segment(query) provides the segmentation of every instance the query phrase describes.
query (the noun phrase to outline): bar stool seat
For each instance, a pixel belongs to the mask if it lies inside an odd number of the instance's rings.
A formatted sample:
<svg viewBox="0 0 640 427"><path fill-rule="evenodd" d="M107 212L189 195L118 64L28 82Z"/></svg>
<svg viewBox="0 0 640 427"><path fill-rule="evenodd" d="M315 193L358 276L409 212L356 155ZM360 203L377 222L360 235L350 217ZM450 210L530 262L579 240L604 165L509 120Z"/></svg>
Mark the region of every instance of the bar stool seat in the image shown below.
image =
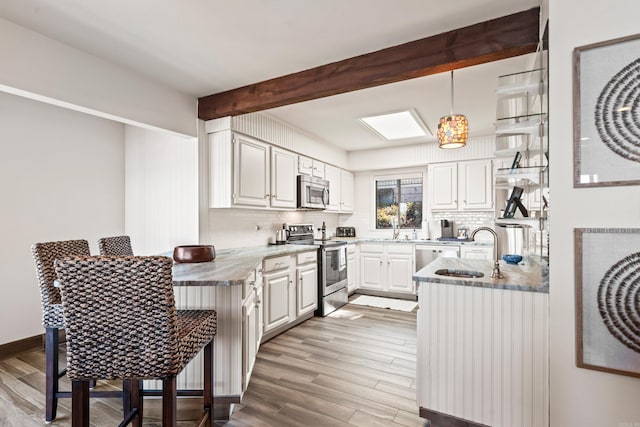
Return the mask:
<svg viewBox="0 0 640 427"><path fill-rule="evenodd" d="M134 426L142 426L143 408L142 379L161 379L163 386L163 426L176 426L176 377L193 357L204 348L204 381L202 425L212 425L213 343L217 328L216 312L212 310L176 310L172 279L172 258L153 256L146 257L134 256L107 257L103 256L77 256L55 261L55 266L61 290L64 320L67 327L67 374L72 382L72 426L77 427L89 425L88 383L91 378L131 381L130 412L126 414L122 426L132 422Z"/></svg>

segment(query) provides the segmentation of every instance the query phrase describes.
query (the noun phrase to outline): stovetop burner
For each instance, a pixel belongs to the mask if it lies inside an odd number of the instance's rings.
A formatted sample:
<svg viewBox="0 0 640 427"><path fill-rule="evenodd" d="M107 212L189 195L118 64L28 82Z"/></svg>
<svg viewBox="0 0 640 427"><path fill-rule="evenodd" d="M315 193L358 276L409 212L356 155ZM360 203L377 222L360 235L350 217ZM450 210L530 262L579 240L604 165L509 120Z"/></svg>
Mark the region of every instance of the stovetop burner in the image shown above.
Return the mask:
<svg viewBox="0 0 640 427"><path fill-rule="evenodd" d="M346 241L336 240L331 238L325 239L315 239L314 236L313 229L314 229L312 224L291 224L286 226L289 232L289 236L287 240L287 244L310 244L319 245L323 247L333 246L346 244Z"/></svg>

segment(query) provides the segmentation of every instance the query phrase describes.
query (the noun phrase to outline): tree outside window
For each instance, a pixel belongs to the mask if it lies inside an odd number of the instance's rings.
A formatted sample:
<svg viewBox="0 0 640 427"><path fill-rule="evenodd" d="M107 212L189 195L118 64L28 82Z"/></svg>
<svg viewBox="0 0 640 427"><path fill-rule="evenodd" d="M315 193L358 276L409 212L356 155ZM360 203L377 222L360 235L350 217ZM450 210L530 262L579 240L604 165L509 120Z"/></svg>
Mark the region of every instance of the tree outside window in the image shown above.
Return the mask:
<svg viewBox="0 0 640 427"><path fill-rule="evenodd" d="M412 229L421 228L422 224L423 199L423 187L422 178L403 178L401 179L376 180L376 229L392 228L392 219L395 219L399 228Z"/></svg>

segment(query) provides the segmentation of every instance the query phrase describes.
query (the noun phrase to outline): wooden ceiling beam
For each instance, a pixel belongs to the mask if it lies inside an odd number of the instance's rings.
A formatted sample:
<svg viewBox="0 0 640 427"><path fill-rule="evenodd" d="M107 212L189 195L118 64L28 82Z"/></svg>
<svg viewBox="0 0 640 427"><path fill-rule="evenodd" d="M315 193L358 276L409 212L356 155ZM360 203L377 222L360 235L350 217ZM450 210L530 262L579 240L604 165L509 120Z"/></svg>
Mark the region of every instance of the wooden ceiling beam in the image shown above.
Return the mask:
<svg viewBox="0 0 640 427"><path fill-rule="evenodd" d="M534 52L539 43L539 21L540 7L528 10L373 52L223 92L199 98L198 117L205 120L254 112L324 97L448 71Z"/></svg>

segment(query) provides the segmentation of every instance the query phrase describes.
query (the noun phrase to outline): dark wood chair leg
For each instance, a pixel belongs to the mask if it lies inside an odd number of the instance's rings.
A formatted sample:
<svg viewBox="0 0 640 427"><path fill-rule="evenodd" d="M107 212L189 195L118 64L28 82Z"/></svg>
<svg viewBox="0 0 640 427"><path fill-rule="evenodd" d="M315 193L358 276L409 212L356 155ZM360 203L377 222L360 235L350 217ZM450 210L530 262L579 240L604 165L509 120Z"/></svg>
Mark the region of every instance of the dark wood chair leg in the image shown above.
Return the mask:
<svg viewBox="0 0 640 427"><path fill-rule="evenodd" d="M47 423L51 422L56 418L57 406L58 378L58 365L59 357L58 353L59 341L58 328L46 328L45 331L45 420Z"/></svg>
<svg viewBox="0 0 640 427"><path fill-rule="evenodd" d="M89 380L72 380L72 427L89 427L90 414L89 413Z"/></svg>
<svg viewBox="0 0 640 427"><path fill-rule="evenodd" d="M203 399L203 408L205 412L209 412L205 426L212 427L213 411L213 340L207 344L204 349L204 376Z"/></svg>
<svg viewBox="0 0 640 427"><path fill-rule="evenodd" d="M136 407L133 402L134 396L132 394L136 386L136 380L123 380L122 385L122 395L123 413L126 414L131 411L132 407Z"/></svg>
<svg viewBox="0 0 640 427"><path fill-rule="evenodd" d="M171 376L162 380L163 393L162 402L162 418L163 420L162 427L177 427L177 398L176 375Z"/></svg>

